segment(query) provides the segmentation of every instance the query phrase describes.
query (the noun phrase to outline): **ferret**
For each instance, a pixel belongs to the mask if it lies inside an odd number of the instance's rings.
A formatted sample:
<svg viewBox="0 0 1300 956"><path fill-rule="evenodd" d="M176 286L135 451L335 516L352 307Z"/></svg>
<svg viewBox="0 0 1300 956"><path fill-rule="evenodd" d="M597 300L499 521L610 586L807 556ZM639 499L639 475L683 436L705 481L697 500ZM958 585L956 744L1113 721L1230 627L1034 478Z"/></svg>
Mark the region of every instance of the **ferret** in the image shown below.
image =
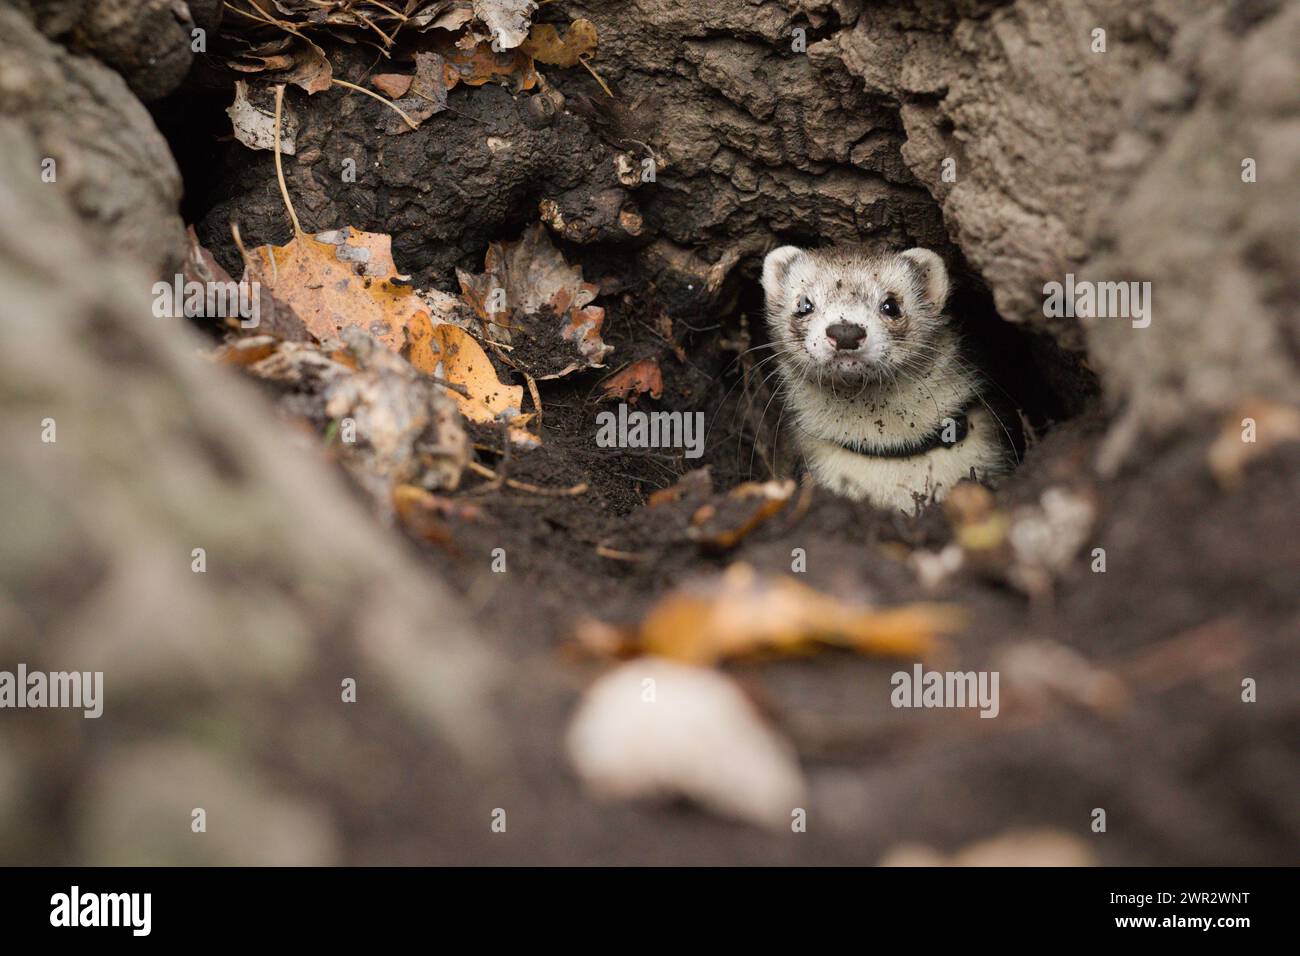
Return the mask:
<svg viewBox="0 0 1300 956"><path fill-rule="evenodd" d="M988 384L965 351L960 336L945 312L950 280L944 262L935 252L917 247L898 253L873 255L851 246L811 251L783 245L765 256L762 276L768 328L795 450L816 483L849 497L883 507L911 512L929 500L941 501L959 480L970 479L991 483L1011 470L1016 456L1010 433L982 396Z"/></svg>

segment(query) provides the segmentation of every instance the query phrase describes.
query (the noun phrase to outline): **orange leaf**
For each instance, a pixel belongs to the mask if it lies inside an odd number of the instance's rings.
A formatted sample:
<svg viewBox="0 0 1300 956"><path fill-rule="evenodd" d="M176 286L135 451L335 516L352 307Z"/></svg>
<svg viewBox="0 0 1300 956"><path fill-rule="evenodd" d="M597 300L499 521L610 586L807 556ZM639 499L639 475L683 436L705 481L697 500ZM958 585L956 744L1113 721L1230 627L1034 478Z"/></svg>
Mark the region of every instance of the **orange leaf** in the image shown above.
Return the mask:
<svg viewBox="0 0 1300 956"><path fill-rule="evenodd" d="M654 399L660 398L663 390L662 372L656 359L652 357L636 361L604 381L601 386L606 399L624 399L647 393Z"/></svg>
<svg viewBox="0 0 1300 956"><path fill-rule="evenodd" d="M790 655L803 654L822 644L846 647L862 653L910 658L923 657L934 649L937 634L955 630L962 618L957 608L919 604L884 610L844 603L787 577L763 577L747 564L735 563L720 578L704 580L670 594L654 607L640 626L638 645L645 652L697 664L711 664L723 659L766 653Z"/></svg>
<svg viewBox="0 0 1300 956"><path fill-rule="evenodd" d="M398 274L391 255L391 241L388 235L367 233L346 227L314 236L303 234L281 247L261 246L252 253L258 265L256 278L280 301L288 305L318 339L336 338L343 326L354 325L371 332L395 352L403 348L406 325L425 308L405 276Z"/></svg>
<svg viewBox="0 0 1300 956"><path fill-rule="evenodd" d="M510 430L511 440L528 445L537 444L537 439L522 427L528 417L521 414L524 387L504 384L499 379L496 371L485 351L469 333L455 325L447 324L432 325L427 315L422 313L411 322L408 328L407 357L417 369L427 374L439 374L445 379L463 387L469 395L452 392L462 414L471 421L485 424L514 420Z"/></svg>
<svg viewBox="0 0 1300 956"><path fill-rule="evenodd" d="M707 504L698 509L692 518L692 526L688 531L689 537L702 545L722 550L730 550L765 521L783 509L795 490L797 484L792 480L760 483L746 482L732 489L719 505Z"/></svg>

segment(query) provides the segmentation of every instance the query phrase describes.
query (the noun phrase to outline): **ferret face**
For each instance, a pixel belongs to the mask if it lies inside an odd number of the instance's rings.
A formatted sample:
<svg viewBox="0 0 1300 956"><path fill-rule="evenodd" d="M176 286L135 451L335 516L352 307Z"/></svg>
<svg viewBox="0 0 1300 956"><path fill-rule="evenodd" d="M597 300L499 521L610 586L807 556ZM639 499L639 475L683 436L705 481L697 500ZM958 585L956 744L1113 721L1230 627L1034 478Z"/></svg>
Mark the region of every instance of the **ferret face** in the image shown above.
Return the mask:
<svg viewBox="0 0 1300 956"><path fill-rule="evenodd" d="M948 294L948 276L942 260L932 251L916 248L897 254L872 257L855 251L805 250L787 245L774 250L765 258L763 276L769 332L778 353L784 355L786 366L797 369L808 378L828 384L860 384L903 376L927 367L935 353L930 341L946 321L941 313Z"/></svg>

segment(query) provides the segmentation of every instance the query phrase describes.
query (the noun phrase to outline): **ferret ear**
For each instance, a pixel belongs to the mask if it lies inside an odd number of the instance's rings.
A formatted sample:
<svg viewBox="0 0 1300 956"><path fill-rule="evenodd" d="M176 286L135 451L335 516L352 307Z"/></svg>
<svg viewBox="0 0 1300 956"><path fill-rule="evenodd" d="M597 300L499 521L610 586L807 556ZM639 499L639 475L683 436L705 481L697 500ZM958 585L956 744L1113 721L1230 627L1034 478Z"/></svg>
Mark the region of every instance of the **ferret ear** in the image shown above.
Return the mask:
<svg viewBox="0 0 1300 956"><path fill-rule="evenodd" d="M794 262L804 255L803 250L793 246L781 246L768 253L764 260L762 282L765 295L770 302L779 300L790 269Z"/></svg>
<svg viewBox="0 0 1300 956"><path fill-rule="evenodd" d="M915 267L925 299L941 310L947 301L949 290L949 279L946 267L940 256L928 249L917 247L905 251L900 255Z"/></svg>

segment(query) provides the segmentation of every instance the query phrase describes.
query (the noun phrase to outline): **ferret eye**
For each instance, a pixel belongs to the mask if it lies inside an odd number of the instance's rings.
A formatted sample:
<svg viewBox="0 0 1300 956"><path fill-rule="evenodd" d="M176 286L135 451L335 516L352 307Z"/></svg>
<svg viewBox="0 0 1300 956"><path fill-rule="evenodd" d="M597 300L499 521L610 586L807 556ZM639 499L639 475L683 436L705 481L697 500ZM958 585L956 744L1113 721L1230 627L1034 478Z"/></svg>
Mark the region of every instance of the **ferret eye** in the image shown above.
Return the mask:
<svg viewBox="0 0 1300 956"><path fill-rule="evenodd" d="M802 295L798 301L796 307L796 314L801 315L806 315L811 313L814 309L814 304L807 295Z"/></svg>
<svg viewBox="0 0 1300 956"><path fill-rule="evenodd" d="M887 295L881 304L879 310L883 315L893 318L899 316L901 312L900 306L893 295Z"/></svg>

